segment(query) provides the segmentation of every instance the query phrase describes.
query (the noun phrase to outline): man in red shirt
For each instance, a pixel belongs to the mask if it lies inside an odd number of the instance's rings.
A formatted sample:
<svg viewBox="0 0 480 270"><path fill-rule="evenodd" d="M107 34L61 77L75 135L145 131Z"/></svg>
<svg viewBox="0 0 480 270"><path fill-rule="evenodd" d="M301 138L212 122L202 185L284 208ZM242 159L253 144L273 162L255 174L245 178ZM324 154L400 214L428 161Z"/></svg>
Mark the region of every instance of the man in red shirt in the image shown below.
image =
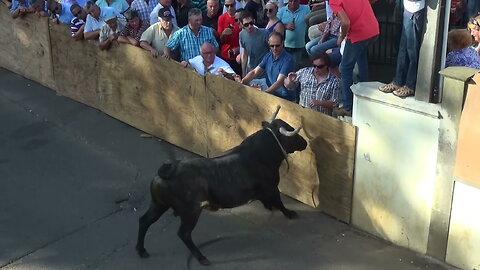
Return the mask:
<svg viewBox="0 0 480 270"><path fill-rule="evenodd" d="M358 64L359 74L359 81L366 81L368 78L368 64L367 53L368 45L376 40L379 34L379 25L371 6L369 0L330 0L329 3L332 10L341 21L341 33L337 42L339 46L345 38L345 46L340 66L340 70L342 77L342 98L343 106L341 110L337 111L337 115L351 115L353 100L353 94L350 87L353 85L353 71L355 64Z"/></svg>
<svg viewBox="0 0 480 270"><path fill-rule="evenodd" d="M232 68L236 74L241 74L241 66L236 62L236 57L239 53L239 34L241 30L235 20L236 5L235 0L225 0L225 7L227 11L221 15L218 19L218 32L220 35L220 48L221 52L220 55Z"/></svg>

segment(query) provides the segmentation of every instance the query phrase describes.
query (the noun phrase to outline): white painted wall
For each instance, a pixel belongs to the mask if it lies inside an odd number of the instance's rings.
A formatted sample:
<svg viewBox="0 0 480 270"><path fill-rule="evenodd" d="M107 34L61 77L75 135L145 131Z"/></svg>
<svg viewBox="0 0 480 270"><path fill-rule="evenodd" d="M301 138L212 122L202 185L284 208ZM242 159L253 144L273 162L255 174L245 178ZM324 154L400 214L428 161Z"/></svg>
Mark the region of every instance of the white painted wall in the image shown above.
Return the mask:
<svg viewBox="0 0 480 270"><path fill-rule="evenodd" d="M457 181L455 183L449 234L448 240L446 262L462 269L473 269L480 270L480 189Z"/></svg>
<svg viewBox="0 0 480 270"><path fill-rule="evenodd" d="M417 101L412 98L401 99L391 94L386 94L377 90L381 83L373 82L355 84L353 91L355 95L353 113L353 124L358 127L356 158L355 163L352 224L359 228L396 244L422 253L426 253L432 201L433 195L439 133L438 106L436 105Z"/></svg>

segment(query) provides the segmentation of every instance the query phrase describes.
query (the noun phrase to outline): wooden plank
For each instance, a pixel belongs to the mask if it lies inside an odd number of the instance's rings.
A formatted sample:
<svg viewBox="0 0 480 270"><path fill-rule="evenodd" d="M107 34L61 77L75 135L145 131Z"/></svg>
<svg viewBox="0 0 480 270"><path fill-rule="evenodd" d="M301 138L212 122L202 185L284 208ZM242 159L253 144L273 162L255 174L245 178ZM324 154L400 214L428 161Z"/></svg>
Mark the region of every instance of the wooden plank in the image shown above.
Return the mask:
<svg viewBox="0 0 480 270"><path fill-rule="evenodd" d="M269 118L278 103L282 107L278 116L293 126L297 126L301 124L303 128L300 134L307 139L309 146L305 151L289 155L290 168L288 172L285 163L282 165L280 189L284 193L314 207L318 207L323 211L345 222L350 223L351 207L351 199L353 188L353 175L355 140L355 128L351 125L312 110L304 108L296 104L222 78L217 76L208 75L206 80L208 95L207 106L208 132L207 136L209 156L216 155L238 144L246 137L261 128L261 122Z"/></svg>
<svg viewBox="0 0 480 270"><path fill-rule="evenodd" d="M351 201L353 181L353 162L355 142L355 127L309 109L223 78L209 75L204 77L181 67L178 63L160 58L154 59L147 51L128 45L120 45L108 51L99 51L97 47L87 42L76 42L70 38L68 26L51 24L48 30L46 18L35 18L35 26L28 25L30 19L14 21L7 15L0 18L2 25L0 44L4 50L0 57L2 66L58 90L61 94L94 107L122 121L183 148L204 156L216 155L238 144L246 137L260 128L261 122L269 117L277 104L283 106L278 116L294 126L303 125L301 133L310 144L306 151L289 155L290 168L288 172L286 166L282 166L280 188L285 194L318 208L342 221L350 223ZM33 52L44 52L38 57L32 57ZM49 56L53 49L53 59Z"/></svg>
<svg viewBox="0 0 480 270"><path fill-rule="evenodd" d="M5 8L0 8L0 66L22 75L52 89L56 89L53 73L50 40L48 28L48 19L34 15L29 15L16 19L12 19L9 11Z"/></svg>
<svg viewBox="0 0 480 270"><path fill-rule="evenodd" d="M106 113L129 124L185 149L204 156L206 155L205 106L205 81L203 77L191 70L187 70L174 61L166 60L162 57L154 58L147 51L128 45L120 45L107 51L98 52L98 79L97 94L99 98L99 108Z"/></svg>
<svg viewBox="0 0 480 270"><path fill-rule="evenodd" d="M480 110L480 73L477 73L473 78L476 84L468 84L468 90L460 121L458 139L457 152L455 168L455 176L465 181L478 185L480 185L480 169L478 166L478 155L480 152L480 144L478 144L478 138L480 138L480 125L476 124Z"/></svg>
<svg viewBox="0 0 480 270"><path fill-rule="evenodd" d="M74 41L69 34L70 32L70 27L63 24L50 23L50 33L52 48L54 76L57 87L57 92L69 97L79 102L98 108L97 91L97 77L98 76L97 59L98 48L93 43L85 41Z"/></svg>

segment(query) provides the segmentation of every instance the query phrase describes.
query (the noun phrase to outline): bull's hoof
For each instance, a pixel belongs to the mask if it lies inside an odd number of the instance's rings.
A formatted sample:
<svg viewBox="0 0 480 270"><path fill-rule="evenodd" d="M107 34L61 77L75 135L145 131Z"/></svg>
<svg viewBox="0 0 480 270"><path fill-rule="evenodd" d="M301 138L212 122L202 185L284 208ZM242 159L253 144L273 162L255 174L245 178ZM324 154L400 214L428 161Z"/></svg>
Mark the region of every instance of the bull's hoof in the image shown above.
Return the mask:
<svg viewBox="0 0 480 270"><path fill-rule="evenodd" d="M206 266L212 265L211 264L211 262L205 257L201 258L199 258L198 261L201 265Z"/></svg>
<svg viewBox="0 0 480 270"><path fill-rule="evenodd" d="M297 219L299 216L296 212L291 210L288 210L284 212L284 215L289 219Z"/></svg>
<svg viewBox="0 0 480 270"><path fill-rule="evenodd" d="M138 249L137 247L137 249L138 255L142 258L148 258L150 256L148 252L147 252L145 248Z"/></svg>

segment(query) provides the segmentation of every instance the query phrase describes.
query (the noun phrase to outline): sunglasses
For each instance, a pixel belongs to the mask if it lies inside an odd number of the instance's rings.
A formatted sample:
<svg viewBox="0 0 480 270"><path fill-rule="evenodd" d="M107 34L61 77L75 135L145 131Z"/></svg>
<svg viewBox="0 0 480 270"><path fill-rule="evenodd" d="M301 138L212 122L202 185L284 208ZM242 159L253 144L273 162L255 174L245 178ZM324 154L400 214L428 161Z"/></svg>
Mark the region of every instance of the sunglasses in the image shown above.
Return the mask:
<svg viewBox="0 0 480 270"><path fill-rule="evenodd" d="M227 8L233 7L236 5L234 4L225 4L224 6Z"/></svg>
<svg viewBox="0 0 480 270"><path fill-rule="evenodd" d="M265 9L267 13L268 12L273 12L275 10L273 9Z"/></svg>
<svg viewBox="0 0 480 270"><path fill-rule="evenodd" d="M313 64L314 69L315 68L322 69L327 66L325 64L317 65Z"/></svg>
<svg viewBox="0 0 480 270"><path fill-rule="evenodd" d="M268 46L270 46L270 48L277 48L282 46L282 44L272 44Z"/></svg>
<svg viewBox="0 0 480 270"><path fill-rule="evenodd" d="M243 26L246 28L250 27L248 26L253 26L254 25L253 21L251 22L243 23Z"/></svg>
<svg viewBox="0 0 480 270"><path fill-rule="evenodd" d="M480 23L474 18L470 18L470 22L474 25L478 27L480 27Z"/></svg>

